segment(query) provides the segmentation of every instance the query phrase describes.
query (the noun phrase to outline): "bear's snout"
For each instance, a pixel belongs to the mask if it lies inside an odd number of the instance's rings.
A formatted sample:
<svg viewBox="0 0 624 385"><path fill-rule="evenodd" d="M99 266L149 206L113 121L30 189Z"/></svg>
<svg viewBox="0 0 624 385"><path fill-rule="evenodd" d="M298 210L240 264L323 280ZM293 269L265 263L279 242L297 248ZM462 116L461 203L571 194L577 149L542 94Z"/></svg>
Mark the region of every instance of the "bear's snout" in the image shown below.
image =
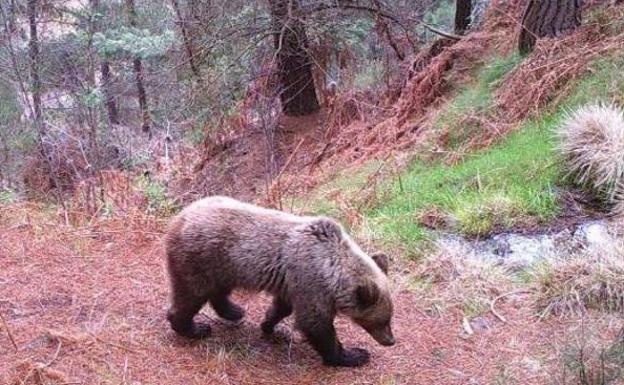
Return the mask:
<svg viewBox="0 0 624 385"><path fill-rule="evenodd" d="M395 345L396 341L394 337L390 326L388 325L382 328L376 329L366 329L369 333L377 342L383 346L390 346Z"/></svg>

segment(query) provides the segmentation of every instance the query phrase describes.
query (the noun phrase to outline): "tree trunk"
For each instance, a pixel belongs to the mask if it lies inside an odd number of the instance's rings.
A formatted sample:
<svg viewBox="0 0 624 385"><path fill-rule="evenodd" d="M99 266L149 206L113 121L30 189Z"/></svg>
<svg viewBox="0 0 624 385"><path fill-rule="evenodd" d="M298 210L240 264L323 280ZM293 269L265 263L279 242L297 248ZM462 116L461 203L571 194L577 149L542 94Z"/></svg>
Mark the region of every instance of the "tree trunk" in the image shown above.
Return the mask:
<svg viewBox="0 0 624 385"><path fill-rule="evenodd" d="M270 0L270 5L274 31L274 42L276 51L277 67L281 87L280 94L283 112L290 116L298 116L307 115L317 112L320 108L316 93L312 71L312 61L307 49L307 37L299 9L299 0Z"/></svg>
<svg viewBox="0 0 624 385"><path fill-rule="evenodd" d="M519 38L518 49L523 54L530 53L533 49L537 38L544 37L556 37L561 36L577 28L581 23L581 16L582 0L529 0L523 16L522 27Z"/></svg>
<svg viewBox="0 0 624 385"><path fill-rule="evenodd" d="M99 9L99 0L89 0L90 15L89 24L87 30L87 84L90 93L91 92L96 89L96 76L95 78L97 55L93 46L93 39L94 35L98 30L99 25L97 13ZM90 145L92 150L96 150L98 146L97 139L98 119L98 108L89 104L86 107L87 122L90 129L89 136Z"/></svg>
<svg viewBox="0 0 624 385"><path fill-rule="evenodd" d="M455 33L458 35L463 35L466 31L471 23L472 1L470 0L456 0L455 21Z"/></svg>
<svg viewBox="0 0 624 385"><path fill-rule="evenodd" d="M29 22L29 28L30 32L29 41L29 61L31 81L31 89L33 105L34 119L38 130L42 130L41 87L41 82L39 72L39 45L37 29L36 14L38 0L28 0L27 5L27 14Z"/></svg>
<svg viewBox="0 0 624 385"><path fill-rule="evenodd" d="M118 110L112 90L112 81L110 69L110 65L109 60L103 59L100 64L100 68L102 85L109 121L112 124L119 124Z"/></svg>
<svg viewBox="0 0 624 385"><path fill-rule="evenodd" d="M7 29L8 29L7 33L12 33L16 31L16 19L17 7L16 0L10 0L8 14L9 12L8 19L8 25Z"/></svg>
<svg viewBox="0 0 624 385"><path fill-rule="evenodd" d="M102 58L99 65L101 80L101 84L105 100L108 118L110 124L119 124L119 121L117 108L111 87L112 86L112 82L110 70L110 64L107 58ZM100 0L90 0L90 6L94 14L100 11ZM102 32L102 27L98 18L93 21L93 33Z"/></svg>
<svg viewBox="0 0 624 385"><path fill-rule="evenodd" d="M150 134L150 119L147 101L146 91L144 85L144 79L141 59L137 57L133 61L133 66L139 101L142 119L142 132ZM136 12L134 2L134 0L126 0L129 23L131 27L137 27L136 18Z"/></svg>
<svg viewBox="0 0 624 385"><path fill-rule="evenodd" d="M181 12L179 5L178 0L171 0L171 3L176 15L180 29L184 46L188 57L188 61L190 69L199 81L201 81L201 76L198 67L196 63L196 59L186 25L186 21Z"/></svg>

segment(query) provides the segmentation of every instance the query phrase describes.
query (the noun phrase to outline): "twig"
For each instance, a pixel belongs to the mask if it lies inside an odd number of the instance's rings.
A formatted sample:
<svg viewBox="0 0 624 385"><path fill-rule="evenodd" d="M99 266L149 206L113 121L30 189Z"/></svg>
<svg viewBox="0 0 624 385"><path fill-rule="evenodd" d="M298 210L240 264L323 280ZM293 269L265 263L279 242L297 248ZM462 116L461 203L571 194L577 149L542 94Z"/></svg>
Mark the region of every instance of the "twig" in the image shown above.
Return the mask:
<svg viewBox="0 0 624 385"><path fill-rule="evenodd" d="M7 334L16 352L17 351L19 350L17 345L12 334L7 322L5 320L0 311L0 320L2 321L3 325L7 332Z"/></svg>
<svg viewBox="0 0 624 385"><path fill-rule="evenodd" d="M107 341L90 332L89 334L97 341L105 344L128 352L137 354L141 354L141 353L137 351L120 344L115 343Z"/></svg>
<svg viewBox="0 0 624 385"><path fill-rule="evenodd" d="M62 346L62 342L61 339L58 339L58 345L56 350L53 356L48 363L44 364L43 366L38 368L39 369L41 369L49 367L55 362L58 357L59 354Z"/></svg>
<svg viewBox="0 0 624 385"><path fill-rule="evenodd" d="M461 37L457 35L447 32L441 30L434 27L433 26L423 22L422 25L428 30L439 35L456 41L461 40Z"/></svg>
<svg viewBox="0 0 624 385"><path fill-rule="evenodd" d="M463 328L467 335L471 335L475 333L474 332L467 318L465 316L462 321L462 324Z"/></svg>
<svg viewBox="0 0 624 385"><path fill-rule="evenodd" d="M502 294L495 298L490 304L490 310L494 316L504 323L508 323L508 322L505 317L498 313L495 308L495 303L499 300L503 298L511 295L518 294L531 293L532 291L528 289L519 289L521 290L517 290Z"/></svg>

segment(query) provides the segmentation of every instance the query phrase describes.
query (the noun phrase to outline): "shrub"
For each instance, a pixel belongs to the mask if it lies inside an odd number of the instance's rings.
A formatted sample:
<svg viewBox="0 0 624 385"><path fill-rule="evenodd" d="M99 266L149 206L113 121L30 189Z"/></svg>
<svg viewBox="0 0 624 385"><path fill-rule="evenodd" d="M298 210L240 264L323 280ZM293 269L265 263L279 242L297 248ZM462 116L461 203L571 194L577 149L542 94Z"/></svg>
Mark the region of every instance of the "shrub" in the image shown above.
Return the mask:
<svg viewBox="0 0 624 385"><path fill-rule="evenodd" d="M612 208L614 213L624 213L624 115L622 110L612 105L587 105L572 112L559 128L558 133L560 141L560 151L564 158L567 168L575 183L586 188L600 201Z"/></svg>
<svg viewBox="0 0 624 385"><path fill-rule="evenodd" d="M536 286L536 295L537 305L542 316L557 315L584 314L590 309L620 313L624 312L624 261L621 256L624 251L624 244L620 241L615 241L603 247L589 248L572 257L547 259L541 264L534 267L532 273Z"/></svg>

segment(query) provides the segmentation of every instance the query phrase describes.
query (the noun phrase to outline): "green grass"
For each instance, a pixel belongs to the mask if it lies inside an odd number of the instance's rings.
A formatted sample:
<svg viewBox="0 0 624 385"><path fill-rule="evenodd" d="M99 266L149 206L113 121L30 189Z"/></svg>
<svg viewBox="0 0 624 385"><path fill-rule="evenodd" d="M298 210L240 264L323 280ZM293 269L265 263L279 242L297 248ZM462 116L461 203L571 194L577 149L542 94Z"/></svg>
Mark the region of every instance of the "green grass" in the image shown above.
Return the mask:
<svg viewBox="0 0 624 385"><path fill-rule="evenodd" d="M504 139L490 148L469 153L457 164L449 165L439 160L431 162L420 156L398 176L383 182L379 199L369 208L363 208L364 222L359 230L375 240L392 247L400 247L408 257L418 257L430 251L431 241L437 235L422 224L423 213L433 213L441 218L441 226L444 230L472 236L488 235L493 229L510 229L521 224L547 223L561 212L557 191L567 186L562 165L557 155L553 131L570 110L587 103L599 101L614 101L624 106L624 80L620 70L624 65L624 54L614 56L601 59L592 64L592 71L578 81L571 93L557 104L544 107L541 116L526 121ZM457 147L479 133L462 126L463 117L472 114L489 115L493 101L493 93L507 73L522 59L514 55L503 58L494 58L477 72L475 80L467 87L459 91L446 110L438 115L435 126L455 132ZM340 211L328 196L337 190L348 203L367 182L367 177L380 166L372 163L357 173L342 174L333 181L317 189L309 198L306 208L325 214L340 217Z"/></svg>
<svg viewBox="0 0 624 385"><path fill-rule="evenodd" d="M487 116L492 106L493 92L505 75L521 62L522 56L514 54L504 57L494 57L478 71L474 82L462 88L445 110L439 114L434 124L434 128L438 131L448 133L449 137L448 148L456 149L473 137L480 134L483 129L478 121L468 121L466 117L481 115Z"/></svg>
<svg viewBox="0 0 624 385"><path fill-rule="evenodd" d="M368 214L370 222L381 229L381 238L400 244L417 256L427 249L427 242L431 237L431 232L420 223L419 218L425 211L432 211L445 216L450 230L468 235L486 235L495 228L510 228L526 221L535 222L546 222L556 216L561 210L557 197L556 188L565 186L561 164L556 154L552 131L565 117L568 111L586 103L615 100L624 104L624 79L619 71L624 65L624 55L620 55L599 60L592 65L592 72L578 82L572 93L557 106L549 106L541 117L528 120L515 132L488 150L475 152L456 165L447 165L441 162L430 164L418 160L389 186L389 198ZM440 115L440 121L453 125L460 121L459 117L469 111L478 111L487 107L491 102L491 92L501 79L517 62L518 58L512 57L505 59L499 59L479 72L475 87L460 92L451 104L449 109ZM450 128L459 131L464 129L456 125Z"/></svg>
<svg viewBox="0 0 624 385"><path fill-rule="evenodd" d="M371 161L363 165L358 169L339 173L328 182L316 188L313 192L302 199L298 199L294 201L293 206L306 211L313 211L315 214L331 216L337 218L342 218L344 216L339 207L335 197L335 193L339 193L342 200L350 201L359 192L367 186L369 176L378 171L382 165L382 161ZM283 202L286 207L290 207L290 202Z"/></svg>
<svg viewBox="0 0 624 385"><path fill-rule="evenodd" d="M592 64L592 74L583 78L578 82L573 93L563 102L562 107L569 110L587 103L604 102L614 102L624 107L624 78L621 70L624 66L624 53L620 53L614 56L600 59Z"/></svg>
<svg viewBox="0 0 624 385"><path fill-rule="evenodd" d="M553 139L549 130L558 116L539 122L531 122L521 130L512 134L503 142L489 150L472 154L459 164L450 166L441 163L433 164L418 162L411 166L390 188L390 199L369 213L370 219L380 226L385 238L412 248L430 237L430 232L420 224L418 218L426 210L434 208L448 215L453 230L472 235L482 235L488 233L495 226L512 227L520 217L532 216L544 221L554 217L559 211L554 186L559 179L560 171L557 163L553 162Z"/></svg>

